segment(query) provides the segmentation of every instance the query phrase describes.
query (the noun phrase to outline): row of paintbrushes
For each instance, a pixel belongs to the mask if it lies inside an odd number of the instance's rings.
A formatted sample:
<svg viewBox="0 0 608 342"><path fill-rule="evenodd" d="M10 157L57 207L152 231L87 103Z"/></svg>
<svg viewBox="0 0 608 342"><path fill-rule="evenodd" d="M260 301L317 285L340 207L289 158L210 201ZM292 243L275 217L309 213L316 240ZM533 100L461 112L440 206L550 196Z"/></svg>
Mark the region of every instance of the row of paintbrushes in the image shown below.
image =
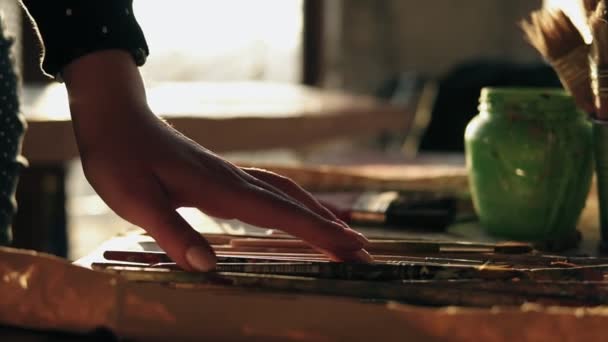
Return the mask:
<svg viewBox="0 0 608 342"><path fill-rule="evenodd" d="M540 255L528 245L521 243L481 244L464 242L407 240L372 240L370 249L376 260L374 264L342 263L331 262L298 240L206 234L206 238L214 244L218 254L217 272L186 272L179 269L165 253L145 251L106 250L102 258L91 264L92 268L115 274L131 282L168 283L171 287L209 291L215 289L226 291L268 291L293 294L300 293L381 300L387 300L428 305L490 306L501 305L519 305L529 302L551 305L591 306L608 304L608 288L606 282L608 271L608 259L581 257L568 257Z"/></svg>
<svg viewBox="0 0 608 342"><path fill-rule="evenodd" d="M521 25L529 41L552 66L557 73L563 85L571 94L579 107L599 120L608 120L608 0L581 0L592 36L592 44L587 44L582 35L567 15L561 10L542 9L532 13L529 20L522 21Z"/></svg>
<svg viewBox="0 0 608 342"><path fill-rule="evenodd" d="M370 249L376 260L374 264L340 263L331 262L299 240L291 239L269 239L216 236L209 239L221 244L214 246L218 254L217 272L227 273L285 276L301 276L322 279L381 281L409 280L490 279L579 280L604 280L604 275L608 268L608 260L589 258L571 258L537 255L528 244L518 243L483 244L463 242L409 240L371 240ZM108 250L103 254L104 260L92 264L92 268L113 271L133 271L152 280L180 282L195 279L202 276L184 273L165 253L157 252ZM230 241L220 241L227 237ZM140 271L152 272L146 274Z"/></svg>

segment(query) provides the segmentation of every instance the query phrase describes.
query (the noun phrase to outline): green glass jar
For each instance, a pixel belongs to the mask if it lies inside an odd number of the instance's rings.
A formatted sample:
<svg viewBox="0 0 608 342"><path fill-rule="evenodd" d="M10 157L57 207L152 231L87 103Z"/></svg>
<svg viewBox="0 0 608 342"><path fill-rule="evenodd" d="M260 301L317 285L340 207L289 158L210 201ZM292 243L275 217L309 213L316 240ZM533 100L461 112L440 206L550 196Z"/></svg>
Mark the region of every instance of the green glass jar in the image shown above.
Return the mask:
<svg viewBox="0 0 608 342"><path fill-rule="evenodd" d="M584 206L590 187L592 172L592 141L591 128L583 113L578 111L572 98L563 91L554 89L516 88L485 88L481 91L479 114L470 121L465 131L465 148L471 195L482 226L492 234L511 239L539 242L567 239L574 235L577 221Z"/></svg>

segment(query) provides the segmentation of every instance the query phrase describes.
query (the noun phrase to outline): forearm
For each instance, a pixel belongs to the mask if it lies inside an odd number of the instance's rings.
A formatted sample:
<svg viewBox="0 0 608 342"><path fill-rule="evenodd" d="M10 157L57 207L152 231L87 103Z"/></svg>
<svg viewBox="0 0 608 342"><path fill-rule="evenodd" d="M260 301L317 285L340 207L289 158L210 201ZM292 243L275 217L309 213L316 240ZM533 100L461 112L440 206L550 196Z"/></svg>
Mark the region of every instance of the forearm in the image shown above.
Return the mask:
<svg viewBox="0 0 608 342"><path fill-rule="evenodd" d="M133 13L132 0L19 0L34 24L43 47L42 67L45 72L51 76L65 81L69 96L71 113L81 153L103 139L110 128L115 132L129 120L141 123L143 115L152 116L147 106L144 86L137 67L145 62L148 52L146 41Z"/></svg>
<svg viewBox="0 0 608 342"><path fill-rule="evenodd" d="M137 122L142 120L142 116L150 114L146 99L144 84L137 67L130 55L126 52L121 50L103 50L78 58L66 66L63 71L63 76L68 92L71 113L77 135L86 135L86 141L99 141L111 126ZM111 127L114 131L117 127ZM79 143L84 142L80 138Z"/></svg>

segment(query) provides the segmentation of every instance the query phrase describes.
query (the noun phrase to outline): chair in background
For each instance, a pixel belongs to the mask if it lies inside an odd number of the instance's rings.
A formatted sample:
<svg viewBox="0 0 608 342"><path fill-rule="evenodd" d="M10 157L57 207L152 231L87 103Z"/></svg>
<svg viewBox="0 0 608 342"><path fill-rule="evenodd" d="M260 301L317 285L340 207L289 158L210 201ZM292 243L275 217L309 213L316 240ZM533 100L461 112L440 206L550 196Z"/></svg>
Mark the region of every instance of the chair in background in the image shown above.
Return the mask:
<svg viewBox="0 0 608 342"><path fill-rule="evenodd" d="M421 101L416 114L416 121L421 122L429 121L419 142L419 152L464 152L464 132L467 124L478 112L478 99L482 88L488 86L499 87L561 87L559 79L550 66L542 64L524 65L498 61L475 61L459 65L438 80L425 86L427 95ZM430 116L426 120L424 116Z"/></svg>

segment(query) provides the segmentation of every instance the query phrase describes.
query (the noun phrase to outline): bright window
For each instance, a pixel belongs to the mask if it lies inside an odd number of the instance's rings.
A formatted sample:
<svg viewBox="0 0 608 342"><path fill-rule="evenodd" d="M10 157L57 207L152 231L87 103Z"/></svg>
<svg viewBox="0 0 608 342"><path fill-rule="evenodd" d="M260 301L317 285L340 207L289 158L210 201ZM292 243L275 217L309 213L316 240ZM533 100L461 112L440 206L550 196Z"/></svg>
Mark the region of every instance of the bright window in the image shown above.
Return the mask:
<svg viewBox="0 0 608 342"><path fill-rule="evenodd" d="M238 80L264 80L288 82L296 82L300 81L301 49L303 18L303 0L184 0L158 1L140 0L134 2L134 11L146 36L151 51L151 55L142 71L146 79L156 81L189 81L196 80L215 81Z"/></svg>

